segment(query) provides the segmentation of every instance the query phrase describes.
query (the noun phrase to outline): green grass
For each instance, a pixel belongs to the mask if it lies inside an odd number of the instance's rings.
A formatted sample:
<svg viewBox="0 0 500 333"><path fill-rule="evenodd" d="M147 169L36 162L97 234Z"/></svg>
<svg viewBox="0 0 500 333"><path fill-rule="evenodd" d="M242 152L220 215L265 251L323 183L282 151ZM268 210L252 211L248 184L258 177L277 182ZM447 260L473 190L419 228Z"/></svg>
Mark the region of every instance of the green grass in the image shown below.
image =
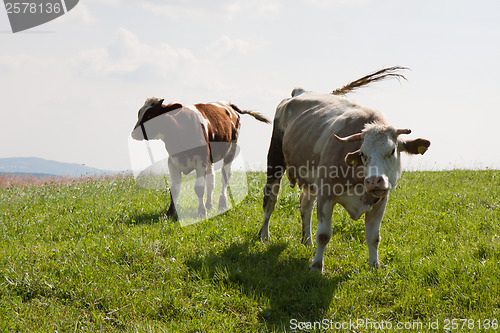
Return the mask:
<svg viewBox="0 0 500 333"><path fill-rule="evenodd" d="M293 328L290 321L313 322L325 319L342 322L364 318L378 322L439 321L439 331L443 331L446 318L472 319L477 320L500 319L500 171L455 171L437 172L404 172L397 189L392 192L382 225L379 270L368 267L363 218L354 222L341 207L335 207L333 219L333 236L325 255L325 274L321 276L309 272L308 267L316 248L300 245L301 231L297 189L290 189L286 180L271 223L271 242L265 246L255 238L261 223L264 173L249 173L249 195L238 207L211 219L184 228L162 216L167 203L166 193L138 188L132 179L97 180L68 185L18 186L0 189L0 331L39 332L112 331L165 332L215 332L288 331ZM362 327L357 331L371 331Z"/></svg>

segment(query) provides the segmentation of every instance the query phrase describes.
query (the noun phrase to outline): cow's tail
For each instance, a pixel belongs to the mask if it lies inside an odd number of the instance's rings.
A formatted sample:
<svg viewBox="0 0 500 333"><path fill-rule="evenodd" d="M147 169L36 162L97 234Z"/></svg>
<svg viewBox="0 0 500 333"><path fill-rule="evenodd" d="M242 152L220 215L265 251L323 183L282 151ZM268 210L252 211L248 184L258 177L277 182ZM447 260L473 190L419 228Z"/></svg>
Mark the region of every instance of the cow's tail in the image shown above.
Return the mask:
<svg viewBox="0 0 500 333"><path fill-rule="evenodd" d="M234 110L240 114L246 114L250 115L256 119L257 120L266 123L270 123L270 120L261 114L257 112L247 110L243 110L239 109L236 105L232 104L229 105L234 109Z"/></svg>
<svg viewBox="0 0 500 333"><path fill-rule="evenodd" d="M405 67L399 66L393 66L395 67L390 67L379 70L371 74L365 76L357 80L353 81L339 89L334 90L331 94L336 95L341 95L352 91L360 87L362 87L371 83L383 80L388 78L407 79L401 74L397 73L398 71L402 70L406 70L410 69Z"/></svg>

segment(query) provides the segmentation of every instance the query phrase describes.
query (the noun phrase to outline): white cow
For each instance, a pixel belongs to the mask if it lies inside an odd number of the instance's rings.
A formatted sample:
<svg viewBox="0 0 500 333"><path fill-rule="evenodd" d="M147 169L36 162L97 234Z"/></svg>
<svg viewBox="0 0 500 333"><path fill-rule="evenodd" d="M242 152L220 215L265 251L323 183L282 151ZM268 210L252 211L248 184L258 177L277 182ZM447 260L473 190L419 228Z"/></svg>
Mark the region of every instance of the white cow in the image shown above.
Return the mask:
<svg viewBox="0 0 500 333"><path fill-rule="evenodd" d="M311 219L313 206L316 199L318 223L317 236L317 249L310 270L323 271L323 258L325 249L332 236L332 209L337 204L341 204L355 221L365 214L365 235L369 253L369 264L379 266L378 251L380 226L390 191L395 188L401 174L401 152L412 154L423 154L431 144L426 139L404 140L401 135L410 133L410 129L397 129L389 125L382 113L358 105L338 95L343 94L363 85L389 77L403 77L395 72L402 67L393 67L384 69L355 81L331 94L324 94L309 92L299 88L293 90L292 97L284 100L277 107L268 158L267 182L264 189L263 207L264 211L263 222L259 234L262 241L269 241L269 222L276 203L282 176L286 172L293 188L297 183L302 190L300 198L300 209L302 220L302 243L312 245L311 230Z"/></svg>

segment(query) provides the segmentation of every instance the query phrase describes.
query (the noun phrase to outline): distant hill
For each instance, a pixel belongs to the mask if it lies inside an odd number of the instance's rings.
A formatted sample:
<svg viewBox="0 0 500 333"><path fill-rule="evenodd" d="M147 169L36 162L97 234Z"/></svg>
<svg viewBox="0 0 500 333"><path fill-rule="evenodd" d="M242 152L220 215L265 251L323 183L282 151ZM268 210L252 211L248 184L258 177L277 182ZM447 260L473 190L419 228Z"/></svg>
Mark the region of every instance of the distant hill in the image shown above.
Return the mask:
<svg viewBox="0 0 500 333"><path fill-rule="evenodd" d="M0 176L4 175L13 176L27 177L25 176L37 178L39 179L43 178L47 178L60 177L51 174L37 173L33 173L15 172L0 172Z"/></svg>
<svg viewBox="0 0 500 333"><path fill-rule="evenodd" d="M49 160L33 157L15 157L11 158L0 158L0 174L31 175L37 177L64 176L72 177L93 176L98 176L116 173L115 172L89 167L74 163L67 163Z"/></svg>

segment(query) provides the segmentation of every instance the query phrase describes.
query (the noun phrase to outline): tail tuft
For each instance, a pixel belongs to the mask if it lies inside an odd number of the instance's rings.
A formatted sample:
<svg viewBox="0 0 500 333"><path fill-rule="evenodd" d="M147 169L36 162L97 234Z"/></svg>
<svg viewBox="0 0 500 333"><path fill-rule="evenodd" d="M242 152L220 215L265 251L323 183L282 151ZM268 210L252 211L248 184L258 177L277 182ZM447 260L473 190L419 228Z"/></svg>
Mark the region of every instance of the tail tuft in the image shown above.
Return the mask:
<svg viewBox="0 0 500 333"><path fill-rule="evenodd" d="M240 114L247 114L252 116L257 120L266 123L271 123L271 121L263 115L257 112L247 110L243 110L239 109L236 105L233 104L229 105L237 112Z"/></svg>
<svg viewBox="0 0 500 333"><path fill-rule="evenodd" d="M341 95L352 91L360 87L362 87L371 83L383 80L388 78L407 79L401 74L397 73L397 71L402 70L408 70L410 69L405 67L399 66L394 66L379 70L371 74L365 76L357 80L353 81L339 89L334 90L331 94L336 95Z"/></svg>

